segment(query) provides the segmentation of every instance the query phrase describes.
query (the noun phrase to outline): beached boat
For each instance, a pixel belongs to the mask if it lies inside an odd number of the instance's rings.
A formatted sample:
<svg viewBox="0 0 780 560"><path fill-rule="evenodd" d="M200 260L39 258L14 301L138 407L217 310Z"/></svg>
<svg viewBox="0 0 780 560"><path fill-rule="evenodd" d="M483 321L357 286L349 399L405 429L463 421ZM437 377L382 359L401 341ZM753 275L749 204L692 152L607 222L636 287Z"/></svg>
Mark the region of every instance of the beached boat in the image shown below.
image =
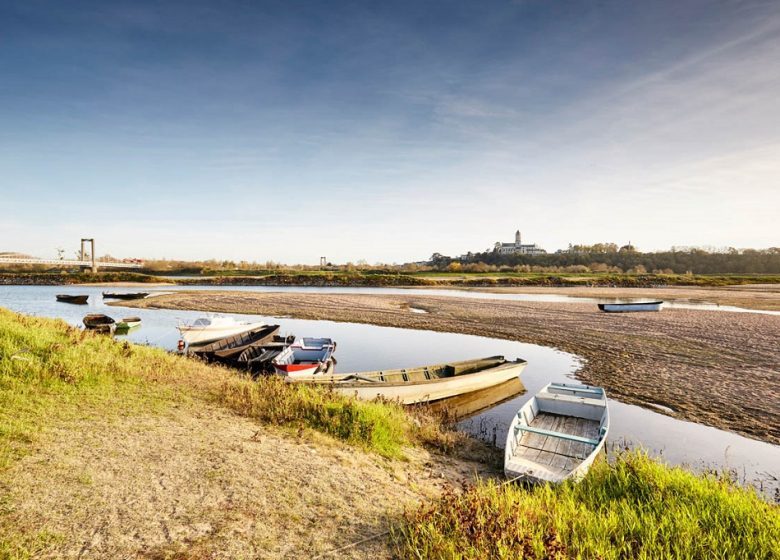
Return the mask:
<svg viewBox="0 0 780 560"><path fill-rule="evenodd" d="M254 345L247 348L236 358L233 364L235 366L249 371L254 374L269 373L273 373L274 369L271 363L278 355L294 342L294 337L291 335L286 337L279 336L275 336L272 341L261 345Z"/></svg>
<svg viewBox="0 0 780 560"><path fill-rule="evenodd" d="M126 317L128 318L123 318L118 322L117 322L116 326L118 330L128 330L140 326L142 321L140 317Z"/></svg>
<svg viewBox="0 0 780 560"><path fill-rule="evenodd" d="M625 312L655 312L660 311L663 301L654 301L652 302L618 303L610 303L598 304L598 308L602 311L610 313Z"/></svg>
<svg viewBox="0 0 780 560"><path fill-rule="evenodd" d="M251 346L260 346L272 342L276 334L279 330L279 325L264 325L259 328L235 335L223 338L208 344L191 348L190 352L208 361L212 361L229 362L237 359L239 355Z"/></svg>
<svg viewBox="0 0 780 560"><path fill-rule="evenodd" d="M204 317L198 319L189 325L180 325L178 328L184 341L190 345L200 345L210 343L228 337L255 330L265 325L263 322L239 322L231 317Z"/></svg>
<svg viewBox="0 0 780 560"><path fill-rule="evenodd" d="M307 377L332 369L331 357L336 348L336 343L328 338L309 338L305 337L297 339L293 343L282 350L271 362L276 373L291 379L301 377Z"/></svg>
<svg viewBox="0 0 780 560"><path fill-rule="evenodd" d="M108 316L101 314L89 314L82 319L86 329L107 333L113 333L117 327L114 319Z"/></svg>
<svg viewBox="0 0 780 560"><path fill-rule="evenodd" d="M74 295L60 294L56 296L56 301L74 304L87 304L89 295Z"/></svg>
<svg viewBox="0 0 780 560"><path fill-rule="evenodd" d="M391 400L397 400L403 404L410 404L433 401L484 389L519 377L527 362L523 360L508 361L502 356L485 358L411 368L355 373L325 375L303 376L293 380L323 384L329 384L334 390L347 395L353 395L362 400L370 400L380 397Z"/></svg>
<svg viewBox="0 0 780 560"><path fill-rule="evenodd" d="M148 292L126 293L119 293L103 292L102 295L104 299L114 299L127 300L142 299L148 296L149 294Z"/></svg>
<svg viewBox="0 0 780 560"><path fill-rule="evenodd" d="M504 468L506 476L510 478L520 477L535 481L560 482L567 479L578 479L585 475L605 443L609 427L609 416L606 395L603 388L577 384L550 383L546 386L520 409L511 423L506 442Z"/></svg>

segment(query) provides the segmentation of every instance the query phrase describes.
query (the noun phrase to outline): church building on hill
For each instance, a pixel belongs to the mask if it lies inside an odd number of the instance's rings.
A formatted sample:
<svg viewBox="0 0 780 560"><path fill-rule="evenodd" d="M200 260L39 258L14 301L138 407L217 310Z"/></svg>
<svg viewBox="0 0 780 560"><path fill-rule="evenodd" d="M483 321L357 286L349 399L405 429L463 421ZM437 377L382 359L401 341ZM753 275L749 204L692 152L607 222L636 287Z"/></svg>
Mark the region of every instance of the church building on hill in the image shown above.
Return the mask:
<svg viewBox="0 0 780 560"><path fill-rule="evenodd" d="M494 251L500 254L514 254L535 255L546 254L545 250L535 244L522 244L520 231L518 230L515 234L515 239L514 243L495 242Z"/></svg>

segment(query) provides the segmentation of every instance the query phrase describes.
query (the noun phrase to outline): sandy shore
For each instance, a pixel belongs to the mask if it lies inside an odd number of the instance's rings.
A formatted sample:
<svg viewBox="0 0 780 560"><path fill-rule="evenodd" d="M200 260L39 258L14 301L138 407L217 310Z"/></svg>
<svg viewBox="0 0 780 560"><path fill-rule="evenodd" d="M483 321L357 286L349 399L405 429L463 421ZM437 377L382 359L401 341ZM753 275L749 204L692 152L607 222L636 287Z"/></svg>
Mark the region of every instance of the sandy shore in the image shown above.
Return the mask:
<svg viewBox="0 0 780 560"><path fill-rule="evenodd" d="M578 374L580 380L605 386L611 395L625 402L648 406L656 404L666 407L677 417L725 429L777 444L780 440L780 316L742 313L670 309L657 313L631 314L606 314L598 312L592 304L522 302L429 296L399 296L301 293L252 293L234 292L190 292L161 296L122 305L225 312L237 312L363 323L479 335L550 346L581 356L588 360ZM426 309L428 314L411 313L409 307Z"/></svg>

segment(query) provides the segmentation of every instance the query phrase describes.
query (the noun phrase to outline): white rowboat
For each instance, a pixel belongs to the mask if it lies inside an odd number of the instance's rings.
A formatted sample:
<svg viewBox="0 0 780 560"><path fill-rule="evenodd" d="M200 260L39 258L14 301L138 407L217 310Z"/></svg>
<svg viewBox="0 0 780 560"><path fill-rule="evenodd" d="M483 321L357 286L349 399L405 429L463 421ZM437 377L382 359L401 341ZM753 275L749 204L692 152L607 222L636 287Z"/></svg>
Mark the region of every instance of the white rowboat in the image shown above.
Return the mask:
<svg viewBox="0 0 780 560"><path fill-rule="evenodd" d="M487 358L412 368L356 373L311 376L294 380L328 385L340 393L357 397L362 400L372 400L378 397L390 400L397 400L402 404L411 404L434 401L483 389L517 378L527 363L523 360L507 361L502 355Z"/></svg>
<svg viewBox="0 0 780 560"><path fill-rule="evenodd" d="M198 319L189 325L182 325L178 327L182 337L188 345L197 345L209 343L223 338L236 335L253 330L258 329L266 324L262 322L239 322L231 317L204 317Z"/></svg>
<svg viewBox="0 0 780 560"><path fill-rule="evenodd" d="M507 478L520 477L535 481L560 482L567 479L577 480L585 475L605 443L609 427L609 416L606 395L602 388L576 384L551 383L546 386L520 409L511 423L506 442L504 468Z"/></svg>

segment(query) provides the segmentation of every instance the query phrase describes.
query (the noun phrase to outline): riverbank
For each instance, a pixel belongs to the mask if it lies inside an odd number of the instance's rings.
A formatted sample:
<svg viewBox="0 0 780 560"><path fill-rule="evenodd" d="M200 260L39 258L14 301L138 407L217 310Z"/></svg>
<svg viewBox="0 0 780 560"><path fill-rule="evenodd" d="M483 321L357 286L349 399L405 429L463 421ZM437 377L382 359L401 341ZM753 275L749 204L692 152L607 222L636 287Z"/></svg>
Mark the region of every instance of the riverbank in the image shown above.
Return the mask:
<svg viewBox="0 0 780 560"><path fill-rule="evenodd" d="M606 387L610 396L680 418L728 430L775 444L780 443L780 346L780 316L677 309L666 309L659 313L629 314L603 314L591 304L522 302L433 296L401 295L230 292L226 291L193 292L189 291L121 304L127 306L257 314L350 322L478 335L550 346L581 356L586 360L577 377L583 381ZM423 309L428 313L413 313L411 309Z"/></svg>
<svg viewBox="0 0 780 560"><path fill-rule="evenodd" d="M442 430L435 419L388 404L362 403L323 391L293 386L273 377L256 383L231 371L148 347L128 344L68 326L64 322L23 316L0 309L0 558L79 557L106 558L146 557L151 558L307 558L385 531L407 509L437 497L445 488L458 487L477 476L489 478L496 475L494 453L466 435ZM379 538L340 553L341 558L390 558L389 539Z"/></svg>

